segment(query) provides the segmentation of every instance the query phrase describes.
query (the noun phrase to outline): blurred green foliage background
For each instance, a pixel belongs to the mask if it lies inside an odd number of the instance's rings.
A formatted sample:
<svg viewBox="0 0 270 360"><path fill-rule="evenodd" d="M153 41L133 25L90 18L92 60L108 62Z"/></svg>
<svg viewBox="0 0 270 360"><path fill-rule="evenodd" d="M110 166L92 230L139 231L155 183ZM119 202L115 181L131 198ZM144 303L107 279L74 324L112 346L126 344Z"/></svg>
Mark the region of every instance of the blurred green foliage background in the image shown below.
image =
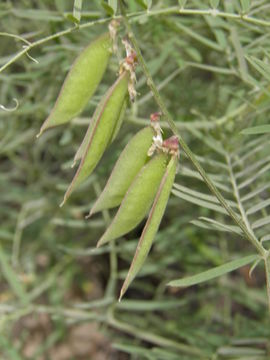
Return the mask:
<svg viewBox="0 0 270 360"><path fill-rule="evenodd" d="M68 125L49 130L37 141L35 136L54 103L64 78L76 55L94 38L105 31L108 23L94 23L109 16L100 1L84 0L80 23L94 22L93 26L82 28L38 45L0 72L1 89L0 94L0 245L0 349L1 359L200 359L262 360L270 357L270 326L263 264L259 263L250 278L248 265L210 282L187 288L167 287L169 281L195 274L255 252L252 246L236 230L232 222L210 193L182 151L176 184L154 245L145 265L121 303L116 303L119 289L129 267L142 227L109 245L96 250L95 245L114 213L104 213L87 220L83 219L104 185L117 158L130 137L147 122L151 113L158 110L139 65L137 71L137 101L130 106L118 138L109 148L95 172L73 195L63 208L58 208L74 171L70 167L74 155L82 140L91 116L99 100L116 77L120 58L113 57L101 85L83 113ZM178 6L177 0L154 1L149 12L134 0L126 1L131 23L151 74L182 135L215 183L239 215L241 203L258 239L269 240L269 145L269 134L244 136L240 132L245 128L269 123L270 35L270 5L267 0L253 0L247 10L248 15L265 21L268 25L250 22L239 18L204 15L198 11L212 9L216 1L187 0L186 8L199 10L190 15L178 14L169 8ZM0 3L0 67L5 64L27 44L7 34L17 35L32 43L74 26L68 15L72 15L73 1L8 0ZM220 1L218 9L230 14L242 14L248 1ZM169 126L164 123L164 134L170 135ZM15 99L19 102L18 108L11 112ZM125 35L124 27L120 27L119 39ZM253 207L262 203L257 210Z"/></svg>

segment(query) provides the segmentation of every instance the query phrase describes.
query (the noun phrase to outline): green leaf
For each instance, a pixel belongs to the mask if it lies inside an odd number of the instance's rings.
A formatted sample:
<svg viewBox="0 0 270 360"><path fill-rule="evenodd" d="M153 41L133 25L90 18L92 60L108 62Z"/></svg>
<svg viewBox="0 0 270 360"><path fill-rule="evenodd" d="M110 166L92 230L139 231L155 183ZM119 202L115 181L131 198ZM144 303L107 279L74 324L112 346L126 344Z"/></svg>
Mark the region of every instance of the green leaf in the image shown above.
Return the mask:
<svg viewBox="0 0 270 360"><path fill-rule="evenodd" d="M75 18L73 14L68 14L65 16L67 20L71 21L72 23L79 24L79 22L77 18Z"/></svg>
<svg viewBox="0 0 270 360"><path fill-rule="evenodd" d="M242 235L242 231L241 230L238 226L232 225L227 225L219 222L213 219L208 218L204 217L199 217L199 220L194 220L190 222L193 223L193 224L203 228L219 231L235 233L239 235Z"/></svg>
<svg viewBox="0 0 270 360"><path fill-rule="evenodd" d="M269 82L270 80L270 65L257 58L253 56L248 56L246 55L245 57L250 64L263 76L263 78L268 80ZM265 92L269 94L269 89ZM262 84L261 85L262 87Z"/></svg>
<svg viewBox="0 0 270 360"><path fill-rule="evenodd" d="M218 51L223 51L222 47L219 44L212 40L207 37L201 35L196 31L192 30L192 28L188 26L185 26L182 22L178 21L179 22L175 22L172 26L180 32L184 32L191 37L199 42L212 49Z"/></svg>
<svg viewBox="0 0 270 360"><path fill-rule="evenodd" d="M173 189L172 192L174 195L189 202L201 207L216 211L223 214L227 215L227 211L222 207L219 205L203 200L202 200L197 197L192 196L188 194L186 194L178 190Z"/></svg>
<svg viewBox="0 0 270 360"><path fill-rule="evenodd" d="M219 205L220 204L216 197L212 195L206 194L202 192L197 191L187 187L175 183L173 187L180 191L196 198L197 198L208 201L208 202L212 202ZM232 207L233 207L237 208L238 204L237 206L236 202L226 199L226 202Z"/></svg>
<svg viewBox="0 0 270 360"><path fill-rule="evenodd" d="M113 10L113 14L115 15L117 11L117 9L118 1L116 0L108 0L108 4Z"/></svg>
<svg viewBox="0 0 270 360"><path fill-rule="evenodd" d="M259 256L257 255L251 255L243 258L237 259L220 266L211 269L195 275L182 279L174 280L168 283L169 286L184 287L186 287L198 284L216 278L233 271L250 263L253 262L259 258Z"/></svg>
<svg viewBox="0 0 270 360"><path fill-rule="evenodd" d="M258 220L253 223L252 224L251 226L253 230L264 226L270 224L270 216L267 216L263 218Z"/></svg>
<svg viewBox="0 0 270 360"><path fill-rule="evenodd" d="M107 2L103 1L102 0L101 4L105 11L106 11L107 15L112 16L114 15L114 10Z"/></svg>
<svg viewBox="0 0 270 360"><path fill-rule="evenodd" d="M14 8L12 9L12 13L15 17L32 20L37 21L56 22L63 21L63 17L59 15L59 13L55 11L42 10L36 9L24 9L20 7L21 8Z"/></svg>
<svg viewBox="0 0 270 360"><path fill-rule="evenodd" d="M252 135L261 134L270 133L270 125L266 124L264 125L263 125L252 127L247 128L241 131L241 134L248 135Z"/></svg>
<svg viewBox="0 0 270 360"><path fill-rule="evenodd" d="M251 0L240 0L241 5L242 9L243 12L246 13L249 11L251 4Z"/></svg>
<svg viewBox="0 0 270 360"><path fill-rule="evenodd" d="M0 249L0 264L2 273L4 277L7 281L10 287L25 306L29 303L29 299L24 287L20 281L18 279L17 275L14 271L10 265L6 255L3 250L1 246Z"/></svg>
<svg viewBox="0 0 270 360"><path fill-rule="evenodd" d="M264 200L258 203L250 208L246 211L246 214L249 215L256 213L256 212L261 210L264 209L270 205L270 199L265 199L267 200Z"/></svg>
<svg viewBox="0 0 270 360"><path fill-rule="evenodd" d="M210 0L210 5L213 9L217 9L217 8L219 5L220 0Z"/></svg>
<svg viewBox="0 0 270 360"><path fill-rule="evenodd" d="M82 6L83 0L74 0L73 12L73 16L74 18L76 23L80 23L81 15Z"/></svg>
<svg viewBox="0 0 270 360"><path fill-rule="evenodd" d="M147 4L147 8L149 11L152 6L152 0L145 0L146 6Z"/></svg>
<svg viewBox="0 0 270 360"><path fill-rule="evenodd" d="M146 1L142 0L136 0L137 3L146 10L147 10L147 5Z"/></svg>
<svg viewBox="0 0 270 360"><path fill-rule="evenodd" d="M187 2L187 0L178 0L179 5L181 9L185 9L184 8Z"/></svg>

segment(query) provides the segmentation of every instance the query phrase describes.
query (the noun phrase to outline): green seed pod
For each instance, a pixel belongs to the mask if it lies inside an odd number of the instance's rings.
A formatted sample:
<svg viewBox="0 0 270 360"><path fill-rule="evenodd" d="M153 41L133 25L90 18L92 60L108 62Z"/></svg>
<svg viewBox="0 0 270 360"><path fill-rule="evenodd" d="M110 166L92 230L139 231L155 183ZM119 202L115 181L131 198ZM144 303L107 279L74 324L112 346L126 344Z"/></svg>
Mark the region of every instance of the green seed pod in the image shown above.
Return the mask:
<svg viewBox="0 0 270 360"><path fill-rule="evenodd" d="M119 118L116 124L112 137L111 142L113 142L117 136L120 129L123 123L125 114L127 108L128 102L128 100L125 100L123 104L121 109Z"/></svg>
<svg viewBox="0 0 270 360"><path fill-rule="evenodd" d="M87 145L95 127L96 121L96 120L98 120L93 117L88 128L84 138L80 146L75 155L72 167L73 167L78 160L82 158L84 153L85 153L87 146ZM127 99L123 105L120 114L119 118L114 129L111 142L113 142L117 135L120 129L123 122L125 113L127 106ZM98 105L100 109L104 106L104 101L106 98L104 97L103 101L101 101L99 105ZM97 110L94 115L97 117L97 114L98 116L100 110Z"/></svg>
<svg viewBox="0 0 270 360"><path fill-rule="evenodd" d="M178 161L177 156L172 156L165 173L162 179L146 223L141 236L137 247L136 252L127 276L121 290L119 300L119 302L127 290L130 284L133 280L141 268L149 252L152 245L153 240L157 232L164 213L166 208L166 207L174 181Z"/></svg>
<svg viewBox="0 0 270 360"><path fill-rule="evenodd" d="M59 206L62 206L70 195L72 191L90 175L95 168L111 140L121 112L123 104L126 100L128 92L129 75L127 72L123 72L115 83L107 92L101 101L101 105L98 106L93 117L92 124L90 124L91 130L89 134L88 144L83 146L85 150L78 169L65 195L62 204Z"/></svg>
<svg viewBox="0 0 270 360"><path fill-rule="evenodd" d="M107 67L111 53L112 41L108 32L98 38L87 47L82 52L75 61L66 78L59 94L56 102L49 116L42 126L38 135L39 136L48 128L63 124L69 121L82 111L95 91L100 82Z"/></svg>
<svg viewBox="0 0 270 360"><path fill-rule="evenodd" d="M129 232L133 229L143 220L150 208L166 168L168 155L161 153L155 156L145 165L144 165L135 178L129 188L114 219L106 231L97 244L98 247Z"/></svg>
<svg viewBox="0 0 270 360"><path fill-rule="evenodd" d="M115 207L119 205L123 199L128 189L136 175L146 162L149 157L147 153L151 145L154 134L154 131L152 127L146 127L137 133L128 143L122 152L117 162L116 163L108 181L103 191L94 205L89 215L89 217L93 214L99 211Z"/></svg>
<svg viewBox="0 0 270 360"><path fill-rule="evenodd" d="M86 133L81 144L78 149L75 155L72 167L74 167L74 166L78 160L82 159L85 153L90 140L96 128L100 115L102 112L106 104L107 100L107 94L110 92L108 91L105 96L102 97L94 113L89 125Z"/></svg>

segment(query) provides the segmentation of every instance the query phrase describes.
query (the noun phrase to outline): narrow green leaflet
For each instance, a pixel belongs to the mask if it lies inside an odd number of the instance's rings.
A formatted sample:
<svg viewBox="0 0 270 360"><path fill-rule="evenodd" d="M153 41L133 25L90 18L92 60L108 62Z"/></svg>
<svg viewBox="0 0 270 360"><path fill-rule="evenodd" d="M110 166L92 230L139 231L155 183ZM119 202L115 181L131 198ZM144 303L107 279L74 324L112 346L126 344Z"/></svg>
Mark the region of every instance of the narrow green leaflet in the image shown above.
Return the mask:
<svg viewBox="0 0 270 360"><path fill-rule="evenodd" d="M253 56L250 56L246 55L245 57L250 64L266 79L269 81L270 81L270 65L257 58ZM269 92L269 88L265 91Z"/></svg>
<svg viewBox="0 0 270 360"><path fill-rule="evenodd" d="M248 135L252 135L261 134L270 133L270 125L266 124L264 125L263 125L252 127L247 128L241 131L241 134Z"/></svg>
<svg viewBox="0 0 270 360"><path fill-rule="evenodd" d="M146 10L147 10L147 5L145 0L135 0L140 6Z"/></svg>
<svg viewBox="0 0 270 360"><path fill-rule="evenodd" d="M261 201L255 205L249 208L246 212L247 215L251 215L261 210L266 208L266 207L270 206L270 199L266 199L266 200Z"/></svg>
<svg viewBox="0 0 270 360"><path fill-rule="evenodd" d="M187 1L188 0L178 0L179 5L182 10L185 6Z"/></svg>
<svg viewBox="0 0 270 360"><path fill-rule="evenodd" d="M37 21L54 22L62 22L64 17L60 15L59 12L55 11L43 10L37 9L33 9L27 8L29 9L23 9L22 5L16 9L15 7L12 8L12 12L14 15L16 17L24 19Z"/></svg>
<svg viewBox="0 0 270 360"><path fill-rule="evenodd" d="M82 6L83 0L74 0L73 13L73 17L76 19L77 23L80 23L81 15Z"/></svg>
<svg viewBox="0 0 270 360"><path fill-rule="evenodd" d="M145 0L146 6L147 4L147 8L149 11L152 6L152 0Z"/></svg>
<svg viewBox="0 0 270 360"><path fill-rule="evenodd" d="M113 9L113 13L116 14L117 10L118 1L116 0L108 0L108 5Z"/></svg>
<svg viewBox="0 0 270 360"><path fill-rule="evenodd" d="M89 216L101 210L112 208L120 204L133 180L139 171L147 161L148 157L147 153L152 143L154 132L151 127L146 127L137 133L129 142L124 149L115 165L110 177L104 189L91 210Z"/></svg>
<svg viewBox="0 0 270 360"><path fill-rule="evenodd" d="M105 11L106 11L107 15L112 16L114 15L114 11L112 7L105 1L101 1L101 4Z"/></svg>
<svg viewBox="0 0 270 360"><path fill-rule="evenodd" d="M112 42L109 33L106 33L98 38L87 47L84 50L78 57L74 63L65 80L55 104L49 116L42 126L38 135L39 136L48 128L63 124L68 122L82 111L95 91L101 80L106 69L111 53Z"/></svg>
<svg viewBox="0 0 270 360"><path fill-rule="evenodd" d="M259 258L259 256L257 255L251 255L243 258L234 260L225 264L211 269L195 275L182 279L174 280L168 283L169 286L182 287L186 287L194 285L210 280L228 273L233 271L250 263L253 262Z"/></svg>
<svg viewBox="0 0 270 360"><path fill-rule="evenodd" d="M213 9L217 9L219 5L219 2L221 1L217 0L210 0L210 5Z"/></svg>
<svg viewBox="0 0 270 360"><path fill-rule="evenodd" d="M201 207L216 211L223 214L227 215L227 214L226 210L219 205L203 200L199 199L201 198L191 196L188 194L186 194L178 190L173 189L172 192L174 195L182 199Z"/></svg>
<svg viewBox="0 0 270 360"><path fill-rule="evenodd" d="M256 221L251 224L251 226L253 230L264 226L270 224L270 216L267 216L263 218Z"/></svg>
<svg viewBox="0 0 270 360"><path fill-rule="evenodd" d="M137 226L144 218L149 210L154 199L160 183L165 171L167 163L167 156L163 153L162 153L155 156L140 170L128 190L112 222L97 244L98 247L129 232Z"/></svg>
<svg viewBox="0 0 270 360"><path fill-rule="evenodd" d="M251 0L240 0L241 5L242 9L243 12L246 13L249 11L251 4Z"/></svg>
<svg viewBox="0 0 270 360"><path fill-rule="evenodd" d="M203 36L194 31L189 27L184 25L180 22L180 21L174 24L173 23L173 27L177 29L179 33L179 30L184 32L194 39L208 47L217 51L223 51L219 44L214 41L209 39L209 38Z"/></svg>
<svg viewBox="0 0 270 360"><path fill-rule="evenodd" d="M7 281L9 285L14 292L25 306L29 303L29 299L25 289L21 282L18 279L17 275L12 268L8 261L7 257L2 248L1 246L0 249L0 264L2 273L4 277Z"/></svg>
<svg viewBox="0 0 270 360"><path fill-rule="evenodd" d="M129 74L125 71L118 79L105 95L106 101L102 100L103 106L97 108L98 114L93 116L95 120L93 129L90 138L78 169L70 185L65 194L64 199L61 205L62 206L70 195L72 191L90 175L98 163L111 140L115 127L120 115L123 104L127 96L128 90Z"/></svg>
<svg viewBox="0 0 270 360"><path fill-rule="evenodd" d="M121 290L119 301L127 290L130 284L133 280L141 268L150 250L152 243L157 232L164 213L165 211L175 177L177 165L177 157L175 156L171 158L165 173L162 179L147 221L138 244L137 249L127 276Z"/></svg>

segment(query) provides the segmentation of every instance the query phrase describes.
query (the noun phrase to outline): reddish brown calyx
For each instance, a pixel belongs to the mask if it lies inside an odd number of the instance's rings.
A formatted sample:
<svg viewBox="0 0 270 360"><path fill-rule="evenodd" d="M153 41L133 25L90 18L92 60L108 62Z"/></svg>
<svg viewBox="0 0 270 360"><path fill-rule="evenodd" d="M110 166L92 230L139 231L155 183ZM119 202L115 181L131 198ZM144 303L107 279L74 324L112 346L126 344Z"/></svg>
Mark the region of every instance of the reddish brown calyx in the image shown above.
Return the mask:
<svg viewBox="0 0 270 360"><path fill-rule="evenodd" d="M160 112L155 112L154 114L153 112L150 116L150 118L151 122L152 122L154 123L159 121L161 116L162 116L162 113Z"/></svg>
<svg viewBox="0 0 270 360"><path fill-rule="evenodd" d="M135 51L131 51L131 53L125 58L125 62L127 66L132 67L132 69L133 71L135 67L138 62L137 55Z"/></svg>
<svg viewBox="0 0 270 360"><path fill-rule="evenodd" d="M164 151L165 152L171 155L179 156L179 140L177 136L171 136L171 137L163 141L162 147Z"/></svg>

